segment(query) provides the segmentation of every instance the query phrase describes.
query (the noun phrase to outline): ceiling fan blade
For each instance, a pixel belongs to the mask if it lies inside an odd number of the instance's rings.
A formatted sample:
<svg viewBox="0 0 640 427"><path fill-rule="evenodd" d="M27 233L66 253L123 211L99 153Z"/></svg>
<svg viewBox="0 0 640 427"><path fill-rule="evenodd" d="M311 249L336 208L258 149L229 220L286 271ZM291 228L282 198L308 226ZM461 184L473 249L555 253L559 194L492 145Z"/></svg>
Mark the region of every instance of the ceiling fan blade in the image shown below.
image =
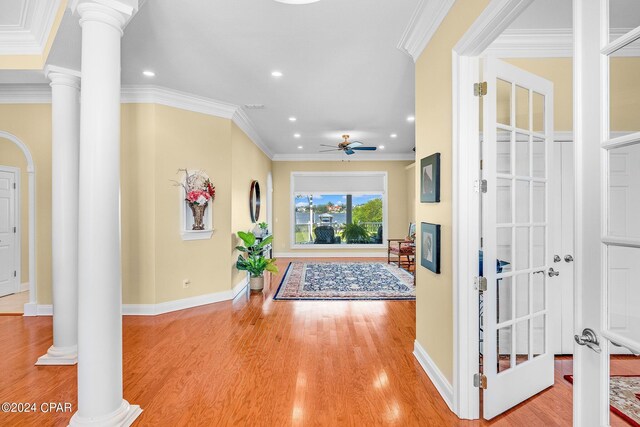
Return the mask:
<svg viewBox="0 0 640 427"><path fill-rule="evenodd" d="M352 141L346 146L350 148L359 147L363 145L363 143L359 141Z"/></svg>
<svg viewBox="0 0 640 427"><path fill-rule="evenodd" d="M351 150L370 151L374 151L377 150L377 147L372 147L366 146L368 147L350 147Z"/></svg>
<svg viewBox="0 0 640 427"><path fill-rule="evenodd" d="M345 152L347 155L351 155L355 153L354 151L348 148L345 151Z"/></svg>
<svg viewBox="0 0 640 427"><path fill-rule="evenodd" d="M328 152L337 151L341 151L341 149L332 149L330 150L321 150L318 152Z"/></svg>
<svg viewBox="0 0 640 427"><path fill-rule="evenodd" d="M336 147L337 146L333 145L320 144L320 146L326 147L330 147L336 149Z"/></svg>

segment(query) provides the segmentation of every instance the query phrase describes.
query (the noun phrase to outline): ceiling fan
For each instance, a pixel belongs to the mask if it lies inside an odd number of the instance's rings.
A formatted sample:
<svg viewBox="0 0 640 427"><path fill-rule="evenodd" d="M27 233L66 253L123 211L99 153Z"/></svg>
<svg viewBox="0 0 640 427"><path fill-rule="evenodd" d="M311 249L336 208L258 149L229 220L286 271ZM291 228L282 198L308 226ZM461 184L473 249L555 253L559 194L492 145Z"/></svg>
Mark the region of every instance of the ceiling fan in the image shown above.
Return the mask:
<svg viewBox="0 0 640 427"><path fill-rule="evenodd" d="M338 144L337 147L331 145L321 144L321 146L326 147L333 147L329 150L322 150L319 152L344 151L347 155L351 155L355 153L355 151L374 151L378 148L375 147L363 146L363 143L358 141L349 141L349 135L344 134L346 135L342 135L343 141Z"/></svg>

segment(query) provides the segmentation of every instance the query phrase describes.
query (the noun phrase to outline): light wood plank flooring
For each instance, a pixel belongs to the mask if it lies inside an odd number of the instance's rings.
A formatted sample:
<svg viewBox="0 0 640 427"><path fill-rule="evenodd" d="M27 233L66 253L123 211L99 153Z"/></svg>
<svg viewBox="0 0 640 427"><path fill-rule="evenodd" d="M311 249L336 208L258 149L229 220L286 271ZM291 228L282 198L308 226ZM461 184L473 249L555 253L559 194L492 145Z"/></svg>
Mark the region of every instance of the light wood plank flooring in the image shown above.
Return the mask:
<svg viewBox="0 0 640 427"><path fill-rule="evenodd" d="M136 422L136 426L356 426L385 425L412 426L571 426L571 385L561 378L572 370L570 357L556 360L556 385L489 423L462 421L453 416L412 354L415 331L415 301L273 301L272 297L280 280L279 276L267 281L265 291L233 302L225 302L153 317L124 316L124 395L129 402L141 405L144 411ZM51 317L28 318L2 316L0 320L0 402L71 402L76 411L76 367L35 367L34 362L51 344ZM67 424L71 414L0 414L0 426L62 426ZM621 361L621 369L631 371L633 362ZM278 261L282 273L290 260Z"/></svg>

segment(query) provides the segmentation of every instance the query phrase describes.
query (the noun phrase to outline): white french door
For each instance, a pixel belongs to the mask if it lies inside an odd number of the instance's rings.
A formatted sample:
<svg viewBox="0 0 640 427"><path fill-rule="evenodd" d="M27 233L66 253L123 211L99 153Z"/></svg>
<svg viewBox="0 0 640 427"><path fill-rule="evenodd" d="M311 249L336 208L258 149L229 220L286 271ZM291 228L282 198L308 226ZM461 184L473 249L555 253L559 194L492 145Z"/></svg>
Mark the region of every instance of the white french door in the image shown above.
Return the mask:
<svg viewBox="0 0 640 427"><path fill-rule="evenodd" d="M550 345L549 283L554 279L551 224L550 193L554 188L550 169L553 146L553 85L548 81L498 60L490 58L485 61L484 78L487 83L487 93L483 98L483 177L487 182L487 190L483 200L482 228L484 265L483 270L487 283L487 290L483 292L484 313L483 371L487 382L483 395L483 418L490 419L552 385L554 381L553 352Z"/></svg>
<svg viewBox="0 0 640 427"><path fill-rule="evenodd" d="M16 172L8 168L3 167L0 171L0 297L14 293L19 292L20 286L17 276L19 254L17 253L18 245L16 230L17 224L16 205L17 207L17 192L14 186L16 182Z"/></svg>
<svg viewBox="0 0 640 427"><path fill-rule="evenodd" d="M574 404L574 425L610 425L609 398L609 357L612 343L640 354L640 237L640 81L640 2L618 0L604 0L589 2L574 0L575 68L575 118L578 153L576 165L578 169L577 240L576 272L578 276L576 298L576 334L583 338L575 347L574 375L575 379ZM594 337L588 345L583 339L590 335ZM594 332L587 335L586 327Z"/></svg>

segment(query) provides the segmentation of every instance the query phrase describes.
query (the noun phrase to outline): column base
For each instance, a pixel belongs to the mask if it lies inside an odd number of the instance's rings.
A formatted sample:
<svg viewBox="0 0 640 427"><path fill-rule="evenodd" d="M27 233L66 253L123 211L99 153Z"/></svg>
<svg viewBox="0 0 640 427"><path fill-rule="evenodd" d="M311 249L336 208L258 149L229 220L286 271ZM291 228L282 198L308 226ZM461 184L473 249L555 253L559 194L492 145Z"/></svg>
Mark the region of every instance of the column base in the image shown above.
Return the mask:
<svg viewBox="0 0 640 427"><path fill-rule="evenodd" d="M80 427L89 426L93 427L97 426L102 427L129 427L142 412L142 409L137 405L130 405L124 398L119 409L112 413L105 416L97 417L81 417L77 411L71 418L69 425L71 427Z"/></svg>
<svg viewBox="0 0 640 427"><path fill-rule="evenodd" d="M59 365L73 365L77 364L77 346L68 347L62 348L56 348L55 346L51 346L45 355L41 356L35 364L36 366Z"/></svg>

